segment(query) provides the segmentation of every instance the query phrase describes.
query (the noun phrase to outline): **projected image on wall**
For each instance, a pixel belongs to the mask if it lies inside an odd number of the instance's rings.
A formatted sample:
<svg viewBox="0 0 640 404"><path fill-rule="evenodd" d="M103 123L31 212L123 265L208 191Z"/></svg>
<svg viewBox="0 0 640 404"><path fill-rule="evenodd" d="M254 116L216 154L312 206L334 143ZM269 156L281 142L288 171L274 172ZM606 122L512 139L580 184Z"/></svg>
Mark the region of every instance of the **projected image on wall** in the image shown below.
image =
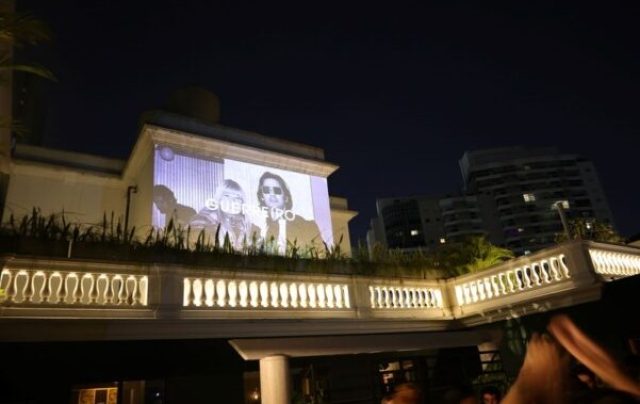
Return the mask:
<svg viewBox="0 0 640 404"><path fill-rule="evenodd" d="M226 242L239 251L251 245L266 245L270 251L282 254L295 243L298 247L332 245L333 241L327 183L325 178L228 159L218 159L199 157L162 144L155 147L153 203L152 221L154 226L161 228L167 226L171 220L175 226L191 227L191 235L203 234L208 242L215 243L216 233L221 246Z"/></svg>

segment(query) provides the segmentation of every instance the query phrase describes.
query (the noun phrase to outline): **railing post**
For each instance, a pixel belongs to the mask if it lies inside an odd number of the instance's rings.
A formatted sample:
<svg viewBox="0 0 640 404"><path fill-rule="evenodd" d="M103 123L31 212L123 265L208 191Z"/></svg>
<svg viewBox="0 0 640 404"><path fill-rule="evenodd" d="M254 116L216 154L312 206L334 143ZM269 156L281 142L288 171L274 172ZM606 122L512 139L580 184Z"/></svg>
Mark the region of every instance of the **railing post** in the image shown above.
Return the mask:
<svg viewBox="0 0 640 404"><path fill-rule="evenodd" d="M371 304L369 288L366 278L354 276L353 275L351 285L352 285L351 304L352 309L354 309L358 318L371 318Z"/></svg>
<svg viewBox="0 0 640 404"><path fill-rule="evenodd" d="M458 307L457 304L454 287L454 284L444 279L440 279L442 280L438 280L438 288L440 289L442 296L442 308L444 316L448 317L452 317L458 314L455 308Z"/></svg>
<svg viewBox="0 0 640 404"><path fill-rule="evenodd" d="M160 318L173 318L178 317L183 305L183 290L184 286L183 279L173 268L161 267L157 265L153 265L149 272L149 308L156 310L156 316Z"/></svg>
<svg viewBox="0 0 640 404"><path fill-rule="evenodd" d="M565 244L567 248L564 250L566 263L570 271L570 275L576 282L595 283L600 280L595 271L589 253L587 243L580 240Z"/></svg>

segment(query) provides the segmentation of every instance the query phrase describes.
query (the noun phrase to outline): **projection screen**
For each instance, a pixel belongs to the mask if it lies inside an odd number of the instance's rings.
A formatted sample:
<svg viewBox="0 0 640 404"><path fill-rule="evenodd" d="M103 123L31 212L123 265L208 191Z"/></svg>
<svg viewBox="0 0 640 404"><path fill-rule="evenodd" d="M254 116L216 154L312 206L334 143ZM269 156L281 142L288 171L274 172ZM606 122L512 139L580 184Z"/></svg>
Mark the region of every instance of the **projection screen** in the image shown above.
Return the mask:
<svg viewBox="0 0 640 404"><path fill-rule="evenodd" d="M164 228L171 220L174 226L190 229L190 242L195 242L199 236L214 245L217 233L218 245L229 244L237 252L252 246L264 246L273 253L283 254L292 246L323 248L323 243L333 246L333 239L327 182L326 178L229 159L219 159L195 155L171 146L156 144L154 155L154 177L152 219L153 227Z"/></svg>

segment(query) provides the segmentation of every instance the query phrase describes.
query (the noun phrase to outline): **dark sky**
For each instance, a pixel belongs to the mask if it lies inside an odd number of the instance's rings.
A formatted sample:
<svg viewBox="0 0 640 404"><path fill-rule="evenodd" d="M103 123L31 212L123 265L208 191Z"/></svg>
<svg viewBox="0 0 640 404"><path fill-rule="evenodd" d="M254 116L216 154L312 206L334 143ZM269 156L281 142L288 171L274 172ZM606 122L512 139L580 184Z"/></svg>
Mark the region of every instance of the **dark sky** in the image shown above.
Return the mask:
<svg viewBox="0 0 640 404"><path fill-rule="evenodd" d="M19 8L30 10L49 24L55 38L31 57L53 69L60 82L49 86L46 146L126 158L135 140L141 112L163 106L170 92L185 85L198 85L215 92L221 100L221 124L325 148L326 159L342 167L328 179L331 195L347 197L351 208L361 213L351 224L352 242L363 236L375 209L375 197L440 194L458 190L462 183L457 161L466 150L513 145L558 146L562 151L581 154L595 161L619 229L625 236L640 232L640 192L636 189L639 153L640 39L640 3L511 1L499 6L480 1L402 2L340 2L263 2L175 0L84 1L19 0Z"/></svg>

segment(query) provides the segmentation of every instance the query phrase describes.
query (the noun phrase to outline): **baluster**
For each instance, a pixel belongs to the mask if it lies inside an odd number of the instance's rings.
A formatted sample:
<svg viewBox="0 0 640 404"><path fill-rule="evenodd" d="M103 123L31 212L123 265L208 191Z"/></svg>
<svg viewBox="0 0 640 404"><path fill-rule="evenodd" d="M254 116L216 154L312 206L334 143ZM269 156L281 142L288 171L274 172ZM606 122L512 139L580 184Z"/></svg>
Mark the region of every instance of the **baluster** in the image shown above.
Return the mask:
<svg viewBox="0 0 640 404"><path fill-rule="evenodd" d="M49 277L48 282L48 288L49 292L46 300L47 302L56 304L61 301L61 291L63 284L62 277L60 273L56 271L52 273Z"/></svg>
<svg viewBox="0 0 640 404"><path fill-rule="evenodd" d="M340 285L334 285L334 291L333 293L335 297L336 301L336 307L339 308L343 308L343 300L342 291Z"/></svg>
<svg viewBox="0 0 640 404"><path fill-rule="evenodd" d="M237 305L237 286L236 281L232 280L228 282L227 290L228 292L228 305L231 307L236 307Z"/></svg>
<svg viewBox="0 0 640 404"><path fill-rule="evenodd" d="M192 282L192 288L194 297L193 301L193 305L197 307L198 307L202 306L203 302L203 290L204 288L203 283L201 278L195 278Z"/></svg>
<svg viewBox="0 0 640 404"><path fill-rule="evenodd" d="M0 297L0 302L5 301L11 301L13 296L12 279L12 275L11 271L7 269L3 269L0 273L0 290L4 290L4 295Z"/></svg>
<svg viewBox="0 0 640 404"><path fill-rule="evenodd" d="M300 299L300 306L305 309L309 305L306 285L304 283L300 283L298 286L298 292Z"/></svg>
<svg viewBox="0 0 640 404"><path fill-rule="evenodd" d="M97 277L96 283L96 290L97 292L96 303L100 305L106 305L107 301L106 293L108 289L108 280L107 275L102 274Z"/></svg>
<svg viewBox="0 0 640 404"><path fill-rule="evenodd" d="M47 283L46 280L46 274L42 271L36 271L32 276L31 283L32 295L30 299L31 303L42 303L44 300L44 291Z"/></svg>
<svg viewBox="0 0 640 404"><path fill-rule="evenodd" d="M248 303L247 301L248 293L248 289L247 282L243 280L243 281L240 282L239 286L240 306L243 307L247 307Z"/></svg>
<svg viewBox="0 0 640 404"><path fill-rule="evenodd" d="M553 278L557 281L563 280L562 279L562 275L559 269L559 267L557 261L558 260L553 257L548 260L549 264L550 270L552 273Z"/></svg>
<svg viewBox="0 0 640 404"><path fill-rule="evenodd" d="M135 287L133 293L133 306L142 305L143 299L143 292L141 289L141 281L142 277L140 276L132 276L132 278L135 284Z"/></svg>
<svg viewBox="0 0 640 404"><path fill-rule="evenodd" d="M388 288L383 286L381 289L382 295L382 302L381 307L384 308L390 308L391 306L391 298L390 293Z"/></svg>
<svg viewBox="0 0 640 404"><path fill-rule="evenodd" d="M317 307L316 296L316 292L315 287L311 284L309 284L307 288L307 292L309 297L309 303L310 307L315 308Z"/></svg>
<svg viewBox="0 0 640 404"><path fill-rule="evenodd" d="M326 299L327 301L327 307L329 308L333 308L335 307L335 303L334 298L333 289L332 285L328 284L324 286Z"/></svg>
<svg viewBox="0 0 640 404"><path fill-rule="evenodd" d="M316 284L316 296L318 304L318 307L323 308L327 307L326 306L326 298L324 288L322 284Z"/></svg>
<svg viewBox="0 0 640 404"><path fill-rule="evenodd" d="M564 254L561 254L559 257L559 261L560 267L561 267L565 277L567 278L571 278L570 273L570 271L567 265L566 264L566 258Z"/></svg>
<svg viewBox="0 0 640 404"><path fill-rule="evenodd" d="M295 283L294 284L293 282L289 284L289 293L291 301L291 305L293 308L297 308L299 306L298 301L298 289Z"/></svg>
<svg viewBox="0 0 640 404"><path fill-rule="evenodd" d="M258 283L255 281L251 281L249 285L249 287L250 303L251 307L258 307L259 303L259 292Z"/></svg>
<svg viewBox="0 0 640 404"><path fill-rule="evenodd" d="M495 297L499 297L501 294L499 279L499 277L495 275L490 276L490 280L493 291L494 298Z"/></svg>
<svg viewBox="0 0 640 404"><path fill-rule="evenodd" d="M523 290L528 287L527 286L527 282L525 270L524 268L517 268L515 271L516 276L516 280L517 286L519 290Z"/></svg>
<svg viewBox="0 0 640 404"><path fill-rule="evenodd" d="M94 304L97 297L95 290L95 281L94 274L87 273L82 276L80 280L80 303L87 305Z"/></svg>
<svg viewBox="0 0 640 404"><path fill-rule="evenodd" d="M183 307L188 307L192 304L191 291L191 279L187 277L186 276L183 280ZM114 276L114 282L116 278ZM117 297L117 293L116 291L116 295Z"/></svg>
<svg viewBox="0 0 640 404"><path fill-rule="evenodd" d="M533 273L533 269L532 267L527 265L522 268L522 279L523 287L526 288L531 288L534 286L535 282Z"/></svg>
<svg viewBox="0 0 640 404"><path fill-rule="evenodd" d="M464 294L464 299L466 304L471 304L472 302L472 298L470 295L470 289L468 283L466 283L462 285Z"/></svg>
<svg viewBox="0 0 640 404"><path fill-rule="evenodd" d="M513 280L513 279L515 276L514 271L512 270L506 272L506 277L507 289L509 293L513 293L515 290L515 286Z"/></svg>
<svg viewBox="0 0 640 404"><path fill-rule="evenodd" d="M286 282L282 282L279 287L280 301L280 305L285 308L289 307L289 303L288 288Z"/></svg>
<svg viewBox="0 0 640 404"><path fill-rule="evenodd" d="M542 276L541 266L539 262L531 265L532 272L534 276L535 285L538 286L542 285L544 281L543 274Z"/></svg>
<svg viewBox="0 0 640 404"><path fill-rule="evenodd" d="M487 299L484 288L484 283L482 279L476 281L477 285L478 296L480 301L483 301Z"/></svg>
<svg viewBox="0 0 640 404"><path fill-rule="evenodd" d="M349 290L347 285L343 285L342 288L342 292L344 304L345 308L351 308Z"/></svg>
<svg viewBox="0 0 640 404"><path fill-rule="evenodd" d="M272 308L276 308L279 307L278 288L278 287L277 283L272 281L270 284L270 295L271 299L270 300L270 304Z"/></svg>
<svg viewBox="0 0 640 404"><path fill-rule="evenodd" d="M415 308L419 307L418 298L418 292L416 288L412 288L410 291L411 299L411 304L413 308Z"/></svg>
<svg viewBox="0 0 640 404"><path fill-rule="evenodd" d="M263 307L269 307L269 291L268 282L264 281L260 283L260 287L261 305Z"/></svg>
<svg viewBox="0 0 640 404"><path fill-rule="evenodd" d="M138 288L140 292L140 299L139 301L141 305L146 306L148 305L148 276L144 275L146 276L140 276L138 284Z"/></svg>
<svg viewBox="0 0 640 404"><path fill-rule="evenodd" d="M205 280L204 285L204 295L205 297L204 302L207 307L213 307L215 304L215 285L214 280L210 278Z"/></svg>
<svg viewBox="0 0 640 404"><path fill-rule="evenodd" d="M370 305L372 309L377 308L376 304L379 298L379 288L374 288L373 286L369 286L370 298Z"/></svg>
<svg viewBox="0 0 640 404"><path fill-rule="evenodd" d="M475 303L478 301L478 297L477 284L474 282L470 282L469 284L471 296L474 303Z"/></svg>
<svg viewBox="0 0 640 404"><path fill-rule="evenodd" d="M137 289L137 283L135 278L132 274L126 278L125 284L127 299L126 301L129 306L133 306L136 305L135 297Z"/></svg>
<svg viewBox="0 0 640 404"><path fill-rule="evenodd" d="M394 308L398 307L398 297L396 292L396 288L392 287L389 287L388 290L391 296L391 307Z"/></svg>
<svg viewBox="0 0 640 404"><path fill-rule="evenodd" d="M86 277L90 280L89 283L90 284L89 291L89 300L90 304L95 304L97 301L98 296L97 285L97 274L86 274L85 277Z"/></svg>
<svg viewBox="0 0 640 404"><path fill-rule="evenodd" d="M219 280L218 280L216 284L217 304L220 307L224 307L226 306L226 302L227 288L225 280L221 279Z"/></svg>
<svg viewBox="0 0 640 404"><path fill-rule="evenodd" d="M427 307L428 309L428 298L427 294L428 290L427 288L417 288L416 291L416 299L417 299L416 303L418 308L423 308ZM455 292L455 287L454 290Z"/></svg>
<svg viewBox="0 0 640 404"><path fill-rule="evenodd" d="M26 301L28 297L27 294L27 290L30 284L29 279L30 277L28 272L24 270L19 270L16 275L13 283L14 285L15 293L13 301L17 303L22 303Z"/></svg>
<svg viewBox="0 0 640 404"><path fill-rule="evenodd" d="M544 260L540 261L540 268L543 281L543 282L548 284L551 283L552 279L550 272L550 269L549 264L547 260Z"/></svg>
<svg viewBox="0 0 640 404"><path fill-rule="evenodd" d="M489 277L486 277L482 279L482 281L484 286L484 290L488 300L493 298L493 291L491 282Z"/></svg>
<svg viewBox="0 0 640 404"><path fill-rule="evenodd" d="M78 277L76 273L67 273L65 279L65 288L66 294L65 299L65 303L70 304L75 304L78 299L76 293L79 287L79 281Z"/></svg>

